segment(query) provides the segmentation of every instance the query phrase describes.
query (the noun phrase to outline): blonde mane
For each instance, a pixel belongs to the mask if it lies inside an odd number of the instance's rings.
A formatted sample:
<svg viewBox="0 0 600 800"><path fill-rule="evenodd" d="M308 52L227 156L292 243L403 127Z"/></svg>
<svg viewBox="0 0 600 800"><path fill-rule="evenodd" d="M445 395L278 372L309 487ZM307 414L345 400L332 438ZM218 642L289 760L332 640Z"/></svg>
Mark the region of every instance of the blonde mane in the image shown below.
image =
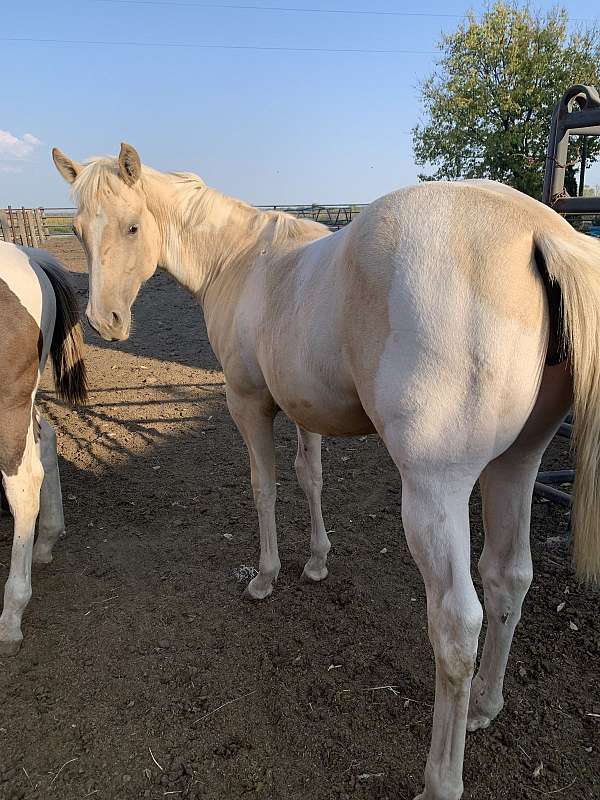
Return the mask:
<svg viewBox="0 0 600 800"><path fill-rule="evenodd" d="M161 172L143 164L139 190L148 197L150 188L158 182L169 185L174 193L163 198L157 197L158 202L153 207L159 227L166 227L174 222L176 216L181 221L185 220L185 228L192 228L211 219L218 219L225 210L232 224L249 225L256 233L271 222L272 244L281 244L288 240L303 238L317 238L329 232L325 225L306 219L299 219L288 213L274 210L260 210L243 201L228 196L210 187L196 174L187 172ZM122 193L123 183L119 173L119 162L115 156L95 156L86 161L72 185L72 195L79 206L93 206L97 201L98 197ZM167 201L176 200L176 204Z"/></svg>

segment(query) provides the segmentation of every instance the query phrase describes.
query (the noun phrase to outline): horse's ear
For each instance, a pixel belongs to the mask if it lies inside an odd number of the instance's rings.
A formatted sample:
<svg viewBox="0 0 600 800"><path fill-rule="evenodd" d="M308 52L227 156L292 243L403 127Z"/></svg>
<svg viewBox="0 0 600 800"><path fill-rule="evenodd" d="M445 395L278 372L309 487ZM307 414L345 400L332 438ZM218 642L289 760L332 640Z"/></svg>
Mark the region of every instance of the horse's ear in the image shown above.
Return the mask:
<svg viewBox="0 0 600 800"><path fill-rule="evenodd" d="M57 148L56 147L52 149L52 157L56 167L60 173L67 182L72 184L74 182L82 168L82 165L70 159Z"/></svg>
<svg viewBox="0 0 600 800"><path fill-rule="evenodd" d="M121 143L121 147L119 157L119 170L120 176L128 186L133 186L137 181L141 174L141 162L138 154L134 147L126 143Z"/></svg>

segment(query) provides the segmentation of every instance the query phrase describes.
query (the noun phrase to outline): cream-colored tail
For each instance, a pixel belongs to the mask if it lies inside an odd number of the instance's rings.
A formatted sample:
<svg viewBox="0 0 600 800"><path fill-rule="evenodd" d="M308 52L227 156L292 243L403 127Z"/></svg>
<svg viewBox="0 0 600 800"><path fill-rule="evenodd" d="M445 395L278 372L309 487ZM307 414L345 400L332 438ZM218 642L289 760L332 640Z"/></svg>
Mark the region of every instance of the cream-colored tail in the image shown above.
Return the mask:
<svg viewBox="0 0 600 800"><path fill-rule="evenodd" d="M600 580L600 242L570 229L561 229L555 232L546 231L535 234L536 247L543 256L550 279L559 285L562 297L562 315L566 350L569 356L573 376L574 444L576 452L576 481L574 489L572 520L575 568L580 577L591 580Z"/></svg>

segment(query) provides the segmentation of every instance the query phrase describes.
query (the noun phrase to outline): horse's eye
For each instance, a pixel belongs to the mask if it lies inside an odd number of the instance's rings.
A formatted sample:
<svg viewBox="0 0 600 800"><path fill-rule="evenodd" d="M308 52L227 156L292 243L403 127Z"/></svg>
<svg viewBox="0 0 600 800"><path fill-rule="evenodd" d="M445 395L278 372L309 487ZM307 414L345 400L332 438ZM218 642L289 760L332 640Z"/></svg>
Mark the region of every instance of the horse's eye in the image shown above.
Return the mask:
<svg viewBox="0 0 600 800"><path fill-rule="evenodd" d="M133 235L137 233L138 229L138 225L131 225L128 230L129 234Z"/></svg>

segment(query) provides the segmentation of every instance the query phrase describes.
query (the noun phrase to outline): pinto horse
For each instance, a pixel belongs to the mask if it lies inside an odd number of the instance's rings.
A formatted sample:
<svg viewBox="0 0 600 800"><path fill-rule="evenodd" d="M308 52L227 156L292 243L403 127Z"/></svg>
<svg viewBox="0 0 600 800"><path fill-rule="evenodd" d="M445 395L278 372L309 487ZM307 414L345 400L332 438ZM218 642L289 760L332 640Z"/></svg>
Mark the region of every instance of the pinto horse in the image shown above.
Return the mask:
<svg viewBox="0 0 600 800"><path fill-rule="evenodd" d="M280 568L275 525L275 459L272 419L282 409L298 428L297 473L311 512L311 554L302 574L312 582L326 578L329 543L321 512L321 435L380 434L402 477L402 520L407 543L423 577L427 596L428 629L437 667L432 739L421 800L457 800L461 795L465 731L486 727L503 707L503 679L513 635L532 576L529 534L532 491L541 457L571 404L575 410L578 484L574 503L575 559L579 574L593 579L600 575L600 244L576 232L552 210L514 190L491 181L427 183L389 194L370 205L348 226L332 234L324 226L276 212L264 212L222 195L189 173L161 173L143 166L135 149L124 143L117 158L96 158L82 165L54 149L54 164L72 186L78 206L75 228L87 253L90 278L88 320L106 340L125 340L130 333L131 307L143 282L161 266L198 299L204 310L209 338L227 379L227 404L248 448L260 533L260 570L245 591L257 600L271 594ZM479 567L483 581L488 628L478 675L473 676L483 612L470 575L469 497L478 478L482 487L486 541Z"/></svg>
<svg viewBox="0 0 600 800"><path fill-rule="evenodd" d="M53 365L56 391L61 399L71 404L83 402L86 397L86 376L83 358L83 340L76 299L61 265L47 252L0 242L0 387L0 469L4 497L14 517L14 535L9 576L5 586L3 611L0 617L0 655L16 655L22 642L21 619L31 596L31 562L50 563L53 546L64 528L64 520L54 431L35 406L35 397L39 381L49 355ZM34 545L35 524L39 514L38 535Z"/></svg>

